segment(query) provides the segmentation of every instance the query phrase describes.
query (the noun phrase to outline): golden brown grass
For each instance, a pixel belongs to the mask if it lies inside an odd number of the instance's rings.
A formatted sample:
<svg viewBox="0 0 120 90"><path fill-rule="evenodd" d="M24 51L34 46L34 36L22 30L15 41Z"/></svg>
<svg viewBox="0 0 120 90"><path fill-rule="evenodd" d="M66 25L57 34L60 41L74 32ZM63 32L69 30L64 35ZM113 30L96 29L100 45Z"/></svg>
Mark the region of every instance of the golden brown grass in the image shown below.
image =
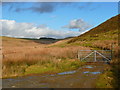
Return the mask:
<svg viewBox="0 0 120 90"><path fill-rule="evenodd" d="M73 60L77 59L77 54L78 50L83 49L90 49L85 47L80 46L76 46L62 47L64 48L58 47L47 47L50 45L46 45L40 44L27 40L7 38L3 38L3 67L2 65L3 73L3 77L12 76L17 76L18 74L25 73L26 68L30 67L28 66L39 64L40 66L48 63L51 63L51 65L55 64L55 68L58 64L60 64L59 62L66 60L69 62L71 62L68 60ZM69 66L68 68L70 68Z"/></svg>
<svg viewBox="0 0 120 90"><path fill-rule="evenodd" d="M110 49L108 50L115 49L116 50L118 45L118 41L116 40L106 40L100 41L102 40L98 40L94 42L93 41L93 46L103 49Z"/></svg>
<svg viewBox="0 0 120 90"><path fill-rule="evenodd" d="M56 59L57 60L70 58L68 59L75 59L77 58L77 54L78 50L82 49L84 47L66 47L62 48L58 47L47 48L43 47L44 48L38 48L32 49L32 48L28 50L27 48L22 49L22 47L20 48L23 50L21 54L19 51L19 50L13 52L8 54L6 54L2 53L4 54L3 63L14 62L31 62L35 63L39 61L52 60ZM89 48L85 48L83 49L87 49Z"/></svg>

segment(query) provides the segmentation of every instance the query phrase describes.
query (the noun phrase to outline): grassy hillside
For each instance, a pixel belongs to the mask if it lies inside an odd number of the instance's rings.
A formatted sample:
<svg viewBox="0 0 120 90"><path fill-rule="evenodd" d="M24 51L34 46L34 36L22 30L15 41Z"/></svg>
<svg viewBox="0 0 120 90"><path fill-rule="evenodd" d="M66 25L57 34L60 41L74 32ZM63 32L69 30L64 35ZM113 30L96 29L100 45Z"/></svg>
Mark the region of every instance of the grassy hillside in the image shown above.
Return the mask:
<svg viewBox="0 0 120 90"><path fill-rule="evenodd" d="M87 32L77 37L71 38L69 39L64 41L60 41L52 45L53 46L62 47L75 46L79 46L92 47L94 49L108 49L108 50L113 48L113 51L114 49L117 54L119 49L118 42L118 32L119 34L118 26L119 22L118 24L118 18L120 15L118 15L113 17L101 24Z"/></svg>
<svg viewBox="0 0 120 90"><path fill-rule="evenodd" d="M111 48L114 52L114 56L118 56L119 57L120 52L120 48L118 44L118 35L119 31L118 28L119 30L118 26L119 22L118 20L120 16L120 15L116 15L118 16L115 16L106 21L98 26L83 34L68 41L67 44L84 46L90 47L98 49L104 49L111 50Z"/></svg>
<svg viewBox="0 0 120 90"><path fill-rule="evenodd" d="M107 36L106 37L108 36L109 39L109 35L115 34L115 33L112 33L112 32L118 32L114 30L118 30L118 24L119 24L118 20L120 16L120 14L109 19L109 20L105 21L105 22L92 29L91 30L77 37L72 39L72 40L70 40L68 43L71 43L76 41L84 40L84 37L89 37L90 36L90 37L95 37L96 38L99 34L103 34L106 33ZM109 32L111 32L111 34L109 34ZM112 39L116 39L116 38L112 38ZM107 32L108 32L108 35ZM116 34L117 34L117 33Z"/></svg>
<svg viewBox="0 0 120 90"><path fill-rule="evenodd" d="M118 16L115 16L106 21L98 26L83 34L77 37L72 38L62 42L61 40L60 44L58 41L57 43L52 45L53 46L61 47L76 46L81 46L90 47L94 49L110 50L112 49L114 51L116 55L115 56L119 54L120 50L118 43L118 32L119 34L118 25L118 18L120 15L116 15Z"/></svg>

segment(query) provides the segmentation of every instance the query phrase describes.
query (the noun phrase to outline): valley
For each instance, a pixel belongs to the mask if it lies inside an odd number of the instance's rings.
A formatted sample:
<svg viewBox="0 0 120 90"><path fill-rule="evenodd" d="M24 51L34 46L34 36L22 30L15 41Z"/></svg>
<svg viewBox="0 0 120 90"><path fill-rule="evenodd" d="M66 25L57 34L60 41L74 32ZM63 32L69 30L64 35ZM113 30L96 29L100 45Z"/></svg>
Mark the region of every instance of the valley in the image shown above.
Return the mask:
<svg viewBox="0 0 120 90"><path fill-rule="evenodd" d="M120 75L119 71L120 69L119 65L120 61L117 59L119 59L120 49L118 39L118 17L119 15L116 16L106 21L98 26L83 34L77 37L67 38L69 39L57 40L56 41L49 39L51 40L35 40L6 37L0 37L2 40L2 60L3 64L2 65L2 69L3 87L15 88L20 87L24 87L24 83L26 83L26 82L30 84L32 88L36 87L41 88L47 87L48 88L58 88L62 87L64 88L68 87L75 88L83 88L87 86L84 84L88 84L88 88L114 88L119 87ZM91 71L91 68L83 69L79 69L87 65L88 64L87 62L83 62L78 59L77 55L79 50L112 50L113 52L113 57L111 61L110 60L110 65L106 64L93 64L92 67L96 68L95 71ZM63 75L61 76L59 75L55 75L57 74L69 71L79 71L74 74L67 75ZM94 78L99 80L95 81L93 79L91 85L90 82L86 82L85 80L90 80ZM100 71L100 73L94 75L87 72L98 72ZM3 84L7 82L9 82L7 84ZM88 74L84 74L83 72L84 72ZM23 80L21 81L19 83L19 80ZM36 81L34 82L29 82L31 81ZM49 75L53 75L54 76L49 76ZM86 78L81 78L81 77L85 77ZM28 87L27 84L26 87ZM98 66L103 66L101 67ZM45 76L48 75L47 77ZM9 80L14 80L12 81ZM51 84L49 83L52 82Z"/></svg>

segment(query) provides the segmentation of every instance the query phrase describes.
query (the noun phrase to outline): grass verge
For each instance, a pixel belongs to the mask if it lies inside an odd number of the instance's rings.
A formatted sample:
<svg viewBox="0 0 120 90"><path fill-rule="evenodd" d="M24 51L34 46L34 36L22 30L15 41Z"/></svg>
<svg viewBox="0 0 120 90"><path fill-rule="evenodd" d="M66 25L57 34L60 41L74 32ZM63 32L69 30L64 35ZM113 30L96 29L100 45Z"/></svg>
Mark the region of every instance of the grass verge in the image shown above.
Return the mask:
<svg viewBox="0 0 120 90"><path fill-rule="evenodd" d="M15 64L15 63L12 65L8 67L7 66L5 70L4 68L4 74L3 78L14 77L27 75L34 74L47 74L45 73L49 74L61 72L72 70L74 70L85 64L85 62L81 62L78 60L71 59L69 60L66 59L58 62L48 61L43 63L39 62L35 64L27 65L29 64Z"/></svg>

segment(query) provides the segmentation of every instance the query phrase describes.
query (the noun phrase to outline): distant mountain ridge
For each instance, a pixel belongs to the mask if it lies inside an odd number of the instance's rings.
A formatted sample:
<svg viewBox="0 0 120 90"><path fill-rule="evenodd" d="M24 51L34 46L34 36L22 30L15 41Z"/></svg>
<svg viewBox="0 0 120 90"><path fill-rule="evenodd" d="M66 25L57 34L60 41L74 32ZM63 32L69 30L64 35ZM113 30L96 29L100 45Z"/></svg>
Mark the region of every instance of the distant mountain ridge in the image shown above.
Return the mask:
<svg viewBox="0 0 120 90"><path fill-rule="evenodd" d="M42 37L38 39L43 40L56 40L56 38L50 38L46 37Z"/></svg>

